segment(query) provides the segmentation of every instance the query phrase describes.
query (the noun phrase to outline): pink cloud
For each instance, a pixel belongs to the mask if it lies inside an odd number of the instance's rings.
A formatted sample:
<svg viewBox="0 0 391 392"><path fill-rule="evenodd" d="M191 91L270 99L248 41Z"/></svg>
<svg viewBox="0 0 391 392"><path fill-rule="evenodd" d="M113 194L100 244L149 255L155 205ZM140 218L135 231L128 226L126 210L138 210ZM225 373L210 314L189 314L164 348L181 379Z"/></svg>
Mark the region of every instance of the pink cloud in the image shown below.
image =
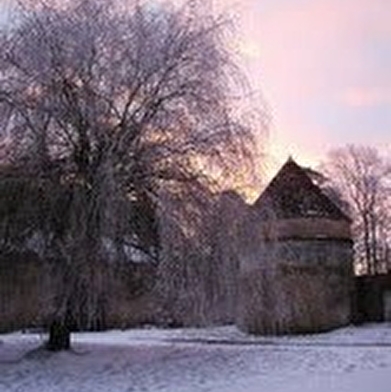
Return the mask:
<svg viewBox="0 0 391 392"><path fill-rule="evenodd" d="M376 88L354 87L346 90L341 94L339 98L340 102L350 107L371 107L379 105L387 104L391 104L391 90L381 89L383 88Z"/></svg>

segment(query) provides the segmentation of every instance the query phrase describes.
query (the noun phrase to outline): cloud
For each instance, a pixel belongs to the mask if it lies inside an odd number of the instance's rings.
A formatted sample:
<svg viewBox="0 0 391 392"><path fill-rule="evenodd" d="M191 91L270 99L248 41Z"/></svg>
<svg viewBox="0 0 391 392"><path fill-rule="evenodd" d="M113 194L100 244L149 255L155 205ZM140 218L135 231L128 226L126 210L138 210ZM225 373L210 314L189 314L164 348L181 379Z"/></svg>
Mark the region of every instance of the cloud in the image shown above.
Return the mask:
<svg viewBox="0 0 391 392"><path fill-rule="evenodd" d="M359 108L366 107L372 107L382 105L391 105L391 90L388 90L374 87L370 88L360 87L354 87L343 91L339 98L340 102L349 107L355 107Z"/></svg>

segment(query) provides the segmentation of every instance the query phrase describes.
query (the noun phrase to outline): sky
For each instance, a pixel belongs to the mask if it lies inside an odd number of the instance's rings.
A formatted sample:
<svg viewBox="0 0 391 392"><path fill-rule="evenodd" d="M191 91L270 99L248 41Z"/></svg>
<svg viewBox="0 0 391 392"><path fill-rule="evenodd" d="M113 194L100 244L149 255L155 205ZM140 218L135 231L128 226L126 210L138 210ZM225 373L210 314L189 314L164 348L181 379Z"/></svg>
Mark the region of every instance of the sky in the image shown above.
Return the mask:
<svg viewBox="0 0 391 392"><path fill-rule="evenodd" d="M266 103L270 111L271 125L269 133L270 159L271 167L279 167L291 154L300 164L315 166L323 160L328 150L351 143L390 147L391 140L391 0L204 0L218 9L224 9L236 22L241 62L249 79L251 87ZM0 12L8 7L14 0L0 0Z"/></svg>
<svg viewBox="0 0 391 392"><path fill-rule="evenodd" d="M391 0L234 0L224 2L226 8L237 20L241 37L241 50L246 68L253 88L262 94L270 109L272 117L270 139L275 166L281 165L290 154L301 164L315 166L323 160L328 150L350 143L365 144L381 147L390 147L391 140Z"/></svg>

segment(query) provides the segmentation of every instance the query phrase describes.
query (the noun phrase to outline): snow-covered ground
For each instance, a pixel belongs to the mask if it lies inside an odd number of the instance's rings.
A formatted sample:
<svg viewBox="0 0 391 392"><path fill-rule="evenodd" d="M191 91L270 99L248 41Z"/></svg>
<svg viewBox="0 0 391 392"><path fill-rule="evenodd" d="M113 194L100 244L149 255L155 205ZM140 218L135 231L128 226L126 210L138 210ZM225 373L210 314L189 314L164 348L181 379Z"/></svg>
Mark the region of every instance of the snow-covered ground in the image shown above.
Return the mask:
<svg viewBox="0 0 391 392"><path fill-rule="evenodd" d="M0 336L0 391L37 392L100 392L147 392L151 391L172 392L288 392L391 392L391 324L344 328L325 334L290 337L252 337L242 333L232 326L206 329L179 329L169 330L149 329L92 333L78 333L73 336L73 352L49 353L39 349L45 337L38 334L14 333Z"/></svg>

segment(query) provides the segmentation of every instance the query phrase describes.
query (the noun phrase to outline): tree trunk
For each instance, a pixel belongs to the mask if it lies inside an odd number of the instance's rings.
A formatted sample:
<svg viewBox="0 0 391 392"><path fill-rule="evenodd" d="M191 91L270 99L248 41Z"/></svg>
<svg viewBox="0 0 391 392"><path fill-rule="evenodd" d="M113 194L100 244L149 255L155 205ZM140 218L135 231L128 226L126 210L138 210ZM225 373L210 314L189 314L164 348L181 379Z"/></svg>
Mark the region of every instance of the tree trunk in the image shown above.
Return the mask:
<svg viewBox="0 0 391 392"><path fill-rule="evenodd" d="M71 333L70 329L65 321L60 321L56 320L51 323L49 331L49 339L47 345L47 349L53 351L70 350L70 337Z"/></svg>
<svg viewBox="0 0 391 392"><path fill-rule="evenodd" d="M368 219L368 213L369 212L365 211L362 216L363 222L364 239L365 259L366 263L367 271L368 274L373 275L374 273L374 269L372 257L371 253L370 232L370 227Z"/></svg>

